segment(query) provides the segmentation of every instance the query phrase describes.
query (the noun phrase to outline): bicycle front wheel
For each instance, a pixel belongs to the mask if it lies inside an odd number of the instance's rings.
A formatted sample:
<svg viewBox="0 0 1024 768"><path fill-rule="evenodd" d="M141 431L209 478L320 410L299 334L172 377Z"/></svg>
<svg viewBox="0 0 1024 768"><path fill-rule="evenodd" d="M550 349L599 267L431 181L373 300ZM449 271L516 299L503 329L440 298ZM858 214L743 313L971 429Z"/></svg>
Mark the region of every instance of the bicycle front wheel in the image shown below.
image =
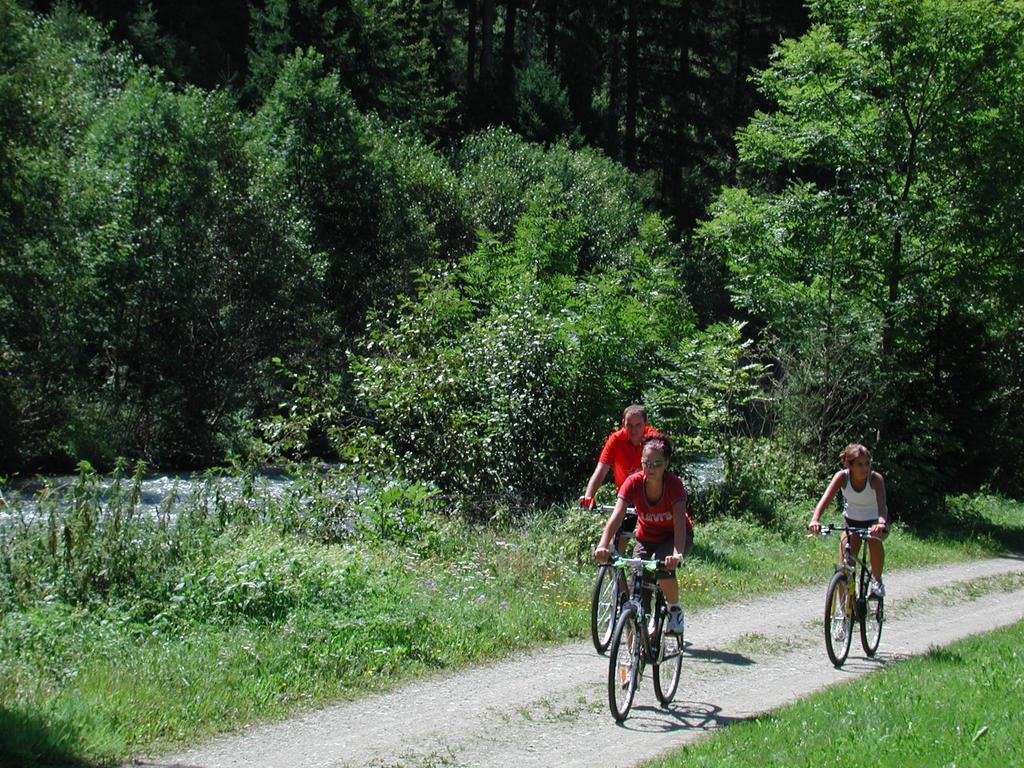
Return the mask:
<svg viewBox="0 0 1024 768"><path fill-rule="evenodd" d="M668 634L664 629L665 620L663 617L659 631L659 643L658 662L654 665L652 673L655 691L658 699L662 704L667 706L673 700L679 684L683 654L683 636Z"/></svg>
<svg viewBox="0 0 1024 768"><path fill-rule="evenodd" d="M639 678L641 661L641 637L634 610L628 607L620 613L613 633L609 651L608 689L610 709L616 721L621 723L627 716L632 704Z"/></svg>
<svg viewBox="0 0 1024 768"><path fill-rule="evenodd" d="M604 653L608 648L615 625L619 596L619 585L620 577L617 569L610 566L601 566L598 570L592 592L591 619L591 631L593 644L598 653Z"/></svg>
<svg viewBox="0 0 1024 768"><path fill-rule="evenodd" d="M873 657L879 646L884 616L884 599L870 593L867 576L862 581L862 592L868 596L863 603L863 609L859 618L860 632L862 647L868 657Z"/></svg>
<svg viewBox="0 0 1024 768"><path fill-rule="evenodd" d="M853 617L848 592L850 585L848 576L843 571L838 571L833 576L827 588L824 621L825 644L828 657L835 667L839 667L845 662L850 648Z"/></svg>

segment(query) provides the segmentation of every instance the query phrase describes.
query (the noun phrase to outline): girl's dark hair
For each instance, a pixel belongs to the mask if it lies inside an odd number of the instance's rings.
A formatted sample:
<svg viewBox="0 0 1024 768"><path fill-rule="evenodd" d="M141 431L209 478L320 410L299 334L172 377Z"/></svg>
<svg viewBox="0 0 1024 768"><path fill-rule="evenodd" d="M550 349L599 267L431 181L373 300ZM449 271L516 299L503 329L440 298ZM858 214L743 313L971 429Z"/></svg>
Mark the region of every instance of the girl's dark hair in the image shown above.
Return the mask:
<svg viewBox="0 0 1024 768"><path fill-rule="evenodd" d="M661 450L666 460L670 460L672 453L672 445L670 439L665 435L656 432L643 438L641 449L651 442L657 449Z"/></svg>
<svg viewBox="0 0 1024 768"><path fill-rule="evenodd" d="M849 444L839 455L840 461L844 466L848 467L861 455L865 456L870 463L872 458L869 450L863 444Z"/></svg>

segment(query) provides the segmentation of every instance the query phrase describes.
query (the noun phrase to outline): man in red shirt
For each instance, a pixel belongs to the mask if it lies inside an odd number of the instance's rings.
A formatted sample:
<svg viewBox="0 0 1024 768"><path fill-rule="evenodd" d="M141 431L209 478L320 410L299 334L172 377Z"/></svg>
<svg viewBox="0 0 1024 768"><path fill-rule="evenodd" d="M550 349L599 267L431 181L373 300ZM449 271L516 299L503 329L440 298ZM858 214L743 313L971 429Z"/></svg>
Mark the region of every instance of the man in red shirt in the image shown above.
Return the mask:
<svg viewBox="0 0 1024 768"><path fill-rule="evenodd" d="M625 409L621 428L612 433L607 439L602 450L596 467L587 485L584 496L580 498L580 505L587 509L594 509L594 496L606 478L609 471L613 469L616 489L620 488L628 476L641 469L642 442L646 436L659 433L648 424L646 412L642 405L630 405Z"/></svg>
<svg viewBox="0 0 1024 768"><path fill-rule="evenodd" d="M598 489L606 479L609 470L613 470L616 489L620 488L629 476L641 469L641 461L643 441L647 436L660 434L648 424L646 411L643 406L634 404L627 407L623 413L622 427L614 432L607 438L584 494L578 501L584 509L594 509L596 505L594 497ZM625 514L620 533L632 533L636 526L637 519L635 510L631 509ZM618 541L620 548L625 546L625 538L620 537Z"/></svg>

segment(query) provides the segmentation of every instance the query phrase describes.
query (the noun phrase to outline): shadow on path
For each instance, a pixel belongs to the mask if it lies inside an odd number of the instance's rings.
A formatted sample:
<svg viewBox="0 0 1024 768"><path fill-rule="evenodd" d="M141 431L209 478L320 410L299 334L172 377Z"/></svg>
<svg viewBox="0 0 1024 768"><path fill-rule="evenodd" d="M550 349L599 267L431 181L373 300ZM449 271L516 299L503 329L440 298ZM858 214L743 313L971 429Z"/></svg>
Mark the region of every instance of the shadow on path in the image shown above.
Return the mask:
<svg viewBox="0 0 1024 768"><path fill-rule="evenodd" d="M686 731L706 731L750 718L726 716L721 714L722 710L720 706L708 702L688 701L674 701L666 707L655 705L634 705L627 720L618 725L623 729L637 732L660 733Z"/></svg>
<svg viewBox="0 0 1024 768"><path fill-rule="evenodd" d="M721 664L735 666L749 666L756 663L753 659L743 654L707 648L697 648L687 644L685 652L686 656L715 664Z"/></svg>

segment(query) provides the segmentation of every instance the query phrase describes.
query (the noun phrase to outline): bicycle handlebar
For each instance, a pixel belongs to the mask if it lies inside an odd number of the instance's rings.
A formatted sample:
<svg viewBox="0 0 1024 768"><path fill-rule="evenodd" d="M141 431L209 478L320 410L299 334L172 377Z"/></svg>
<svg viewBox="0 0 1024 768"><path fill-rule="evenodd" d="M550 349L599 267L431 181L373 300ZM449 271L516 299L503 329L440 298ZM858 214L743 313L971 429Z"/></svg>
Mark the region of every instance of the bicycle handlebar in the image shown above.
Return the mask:
<svg viewBox="0 0 1024 768"><path fill-rule="evenodd" d="M662 559L654 559L646 560L642 558L627 558L616 555L610 559L609 564L614 567L624 568L637 566L649 571L654 571L660 568L665 569L665 561Z"/></svg>
<svg viewBox="0 0 1024 768"><path fill-rule="evenodd" d="M839 526L828 524L821 524L819 531L820 535L825 536L829 535L832 531L840 531L853 533L861 538L881 540L878 536L872 534L871 529L867 527L860 527L844 525Z"/></svg>

